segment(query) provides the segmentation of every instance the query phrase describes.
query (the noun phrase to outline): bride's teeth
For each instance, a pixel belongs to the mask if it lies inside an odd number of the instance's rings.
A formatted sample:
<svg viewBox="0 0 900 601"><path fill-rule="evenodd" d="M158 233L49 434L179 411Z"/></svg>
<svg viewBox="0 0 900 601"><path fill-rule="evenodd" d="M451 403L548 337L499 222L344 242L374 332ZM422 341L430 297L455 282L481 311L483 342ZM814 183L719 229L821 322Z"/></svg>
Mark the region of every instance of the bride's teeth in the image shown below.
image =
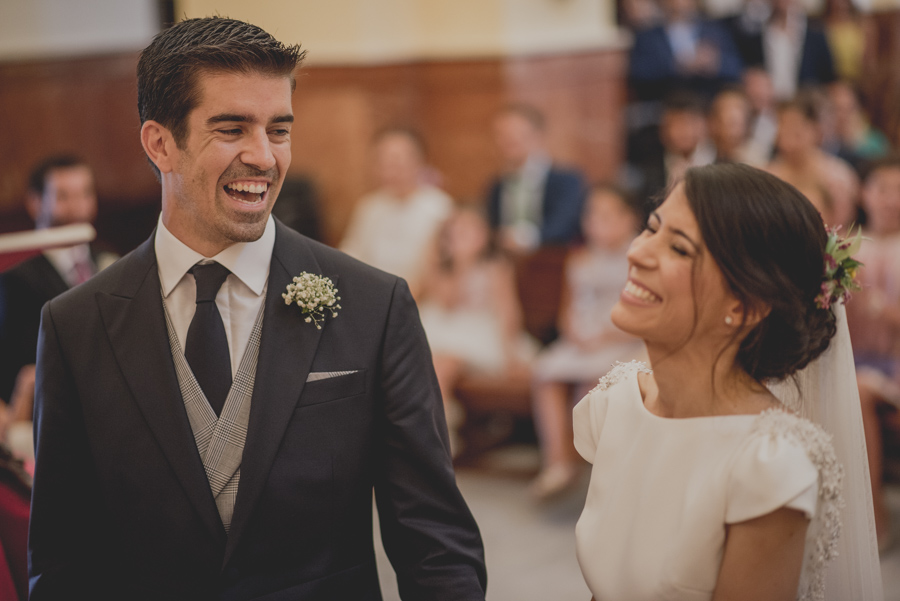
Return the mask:
<svg viewBox="0 0 900 601"><path fill-rule="evenodd" d="M658 300L655 294L643 288L638 286L629 280L626 284L625 288L628 293L642 300L649 301L654 301Z"/></svg>

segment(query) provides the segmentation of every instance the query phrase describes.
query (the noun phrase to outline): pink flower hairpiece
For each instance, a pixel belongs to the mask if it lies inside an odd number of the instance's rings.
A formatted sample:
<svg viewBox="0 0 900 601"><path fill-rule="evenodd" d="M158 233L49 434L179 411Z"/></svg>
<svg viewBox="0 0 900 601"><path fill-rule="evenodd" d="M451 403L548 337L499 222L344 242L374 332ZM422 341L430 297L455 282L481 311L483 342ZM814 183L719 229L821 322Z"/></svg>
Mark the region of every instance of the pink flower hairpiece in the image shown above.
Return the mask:
<svg viewBox="0 0 900 601"><path fill-rule="evenodd" d="M851 292L861 290L860 286L856 279L861 263L852 257L860 248L863 240L862 233L859 228L854 236L849 235L845 238L841 238L839 234L840 226L827 228L828 238L825 250L825 259L823 279L820 292L815 299L816 306L822 309L829 309L831 305L839 301L846 302L851 296Z"/></svg>

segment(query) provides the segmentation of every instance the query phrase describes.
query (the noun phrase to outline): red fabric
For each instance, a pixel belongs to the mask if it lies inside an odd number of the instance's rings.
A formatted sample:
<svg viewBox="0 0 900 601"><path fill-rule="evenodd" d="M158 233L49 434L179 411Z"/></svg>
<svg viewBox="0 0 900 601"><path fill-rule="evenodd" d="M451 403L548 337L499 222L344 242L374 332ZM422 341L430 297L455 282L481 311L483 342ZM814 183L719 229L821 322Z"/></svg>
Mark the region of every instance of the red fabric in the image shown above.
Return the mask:
<svg viewBox="0 0 900 601"><path fill-rule="evenodd" d="M28 524L30 505L29 499L10 489L4 484L0 483L0 554L5 553L5 557L0 557L0 599L19 599L23 601L27 598L27 546ZM9 596L7 589L14 584L13 596Z"/></svg>
<svg viewBox="0 0 900 601"><path fill-rule="evenodd" d="M25 601L25 597L20 596L17 591L15 585L2 545L0 545L0 600L7 601Z"/></svg>

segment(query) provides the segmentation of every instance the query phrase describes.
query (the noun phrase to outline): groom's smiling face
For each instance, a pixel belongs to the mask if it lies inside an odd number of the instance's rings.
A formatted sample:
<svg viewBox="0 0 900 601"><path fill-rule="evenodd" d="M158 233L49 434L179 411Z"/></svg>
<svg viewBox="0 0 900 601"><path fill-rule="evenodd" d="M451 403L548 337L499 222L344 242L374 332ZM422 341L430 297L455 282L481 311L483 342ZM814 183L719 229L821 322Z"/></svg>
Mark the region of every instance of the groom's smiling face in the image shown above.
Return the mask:
<svg viewBox="0 0 900 601"><path fill-rule="evenodd" d="M255 73L201 73L196 83L198 102L187 118L187 135L175 151L173 171L169 174L170 190L164 195L163 220L167 228L188 246L206 256L212 256L234 243L254 241L261 236L291 160L290 134L293 118L291 105L292 83L289 78Z"/></svg>

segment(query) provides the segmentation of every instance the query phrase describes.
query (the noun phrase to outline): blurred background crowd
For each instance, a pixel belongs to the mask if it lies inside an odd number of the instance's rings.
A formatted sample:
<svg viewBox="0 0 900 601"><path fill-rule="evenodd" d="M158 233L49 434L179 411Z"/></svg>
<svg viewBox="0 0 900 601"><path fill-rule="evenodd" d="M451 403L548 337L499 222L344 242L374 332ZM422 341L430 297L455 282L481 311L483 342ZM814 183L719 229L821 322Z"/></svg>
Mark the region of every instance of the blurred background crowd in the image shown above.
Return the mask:
<svg viewBox="0 0 900 601"><path fill-rule="evenodd" d="M590 34L550 50L537 36L499 51L424 53L398 58L315 61L315 43L302 38L312 61L298 76L293 164L273 213L296 230L406 279L417 300L444 399L458 466L477 466L486 452L511 442L539 447L540 459L527 474L527 503L546 503L577 489L585 468L572 446L571 407L615 362L643 358L642 344L614 329L608 317L627 277L626 250L657 200L692 166L739 161L770 171L803 191L831 227L861 226L865 235L860 276L863 287L848 306L866 432L880 547L891 547L891 523L881 483L900 480L900 121L900 4L860 5L851 0L748 0L738 4L687 0L522 0L518 8L538 21L519 32L549 30L566 39L566 26L586 15L596 19ZM0 523L0 564L9 566L7 584L22 593L35 355L40 307L46 300L83 281L144 240L156 225L160 193L140 150L134 87L134 50L27 57L0 46L0 232L84 222L94 222L100 235L93 244L47 252L0 274L0 459L0 504L8 515ZM253 21L284 39L275 28L225 2L150 2L149 35L175 18L215 12ZM339 3L358 20L346 36L375 39L380 25L408 6L398 0L376 16L350 1ZM478 25L500 16L515 23L517 2L472 4L467 18ZM449 13L435 0L431 4L430 31L467 27L469 20L438 22ZM259 19L284 11L316 11L319 3L299 2L300 9L281 3ZM37 19L24 2L12 3L11 11ZM372 17L372 31L358 22Z"/></svg>

